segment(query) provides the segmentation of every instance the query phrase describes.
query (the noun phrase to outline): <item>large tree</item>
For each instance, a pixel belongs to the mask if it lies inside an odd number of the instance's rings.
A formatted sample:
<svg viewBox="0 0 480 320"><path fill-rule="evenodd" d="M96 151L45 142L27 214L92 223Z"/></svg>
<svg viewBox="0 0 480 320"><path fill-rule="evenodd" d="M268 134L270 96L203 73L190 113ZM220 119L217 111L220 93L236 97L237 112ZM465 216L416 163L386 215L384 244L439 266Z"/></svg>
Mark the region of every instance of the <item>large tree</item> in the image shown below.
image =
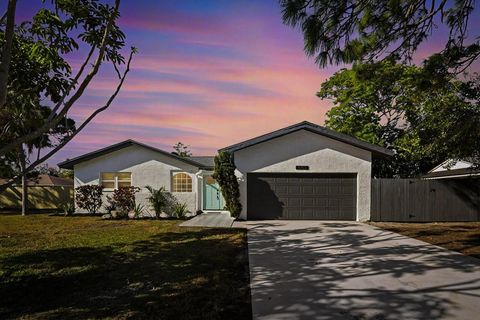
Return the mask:
<svg viewBox="0 0 480 320"><path fill-rule="evenodd" d="M426 172L439 162L447 158L460 159L466 157L479 158L480 142L480 113L478 88L480 84L478 76L458 78L442 69L432 69L432 61L427 61L425 67L408 66L390 59L379 62L367 64L355 63L351 69L342 69L321 85L318 96L323 99L331 99L334 106L327 114L326 126L335 130L390 149L395 152L393 159L378 160L374 162L373 174L377 177L413 177Z"/></svg>
<svg viewBox="0 0 480 320"><path fill-rule="evenodd" d="M404 0L388 1L366 0L280 0L283 13L283 20L286 24L296 27L300 27L304 36L305 51L310 56L314 56L318 64L322 66L333 63L351 63L355 61L370 61L392 55L409 60L422 42L436 32L443 32L446 36L442 52L452 60L452 68L456 71L461 71L473 62L480 54L478 28L467 31L475 3L475 0Z"/></svg>
<svg viewBox="0 0 480 320"><path fill-rule="evenodd" d="M75 129L75 121L64 116L64 119L46 133L35 139L21 145L16 150L10 151L7 157L4 157L0 163L1 170L5 178L9 178L21 175L21 203L22 215L26 214L28 203L28 197L27 178L36 176L38 172L26 172L26 167L41 157L41 150L47 148L53 148L62 143ZM9 130L5 133L5 137L12 140L32 132L45 123L50 115L52 109L41 105L39 99L34 100L30 99L27 104L19 101L15 104L16 108L11 108L8 113L9 121Z"/></svg>
<svg viewBox="0 0 480 320"><path fill-rule="evenodd" d="M95 116L109 107L119 92L130 69L130 63L136 48L131 49L127 59L122 52L125 44L125 36L116 23L119 16L119 0L115 0L113 5L95 0L54 0L45 4L29 21L15 22L16 0L9 0L8 8L0 23L0 156L7 161L15 150L21 149L46 136L50 137L55 134L55 130L63 123L73 108L78 107L77 101L86 91L103 63L110 63L118 78L118 85L102 106L98 107L77 126L43 154L39 153L35 160L30 162L26 168L14 176L8 184L0 186L0 190L17 181L20 177L48 159L59 150L86 126ZM19 136L12 130L16 112L23 110L29 111L37 107L39 99L49 109L44 121L38 121L32 130L22 130ZM75 72L67 59L70 55L86 52L84 60ZM122 64L126 65L123 71L119 69Z"/></svg>

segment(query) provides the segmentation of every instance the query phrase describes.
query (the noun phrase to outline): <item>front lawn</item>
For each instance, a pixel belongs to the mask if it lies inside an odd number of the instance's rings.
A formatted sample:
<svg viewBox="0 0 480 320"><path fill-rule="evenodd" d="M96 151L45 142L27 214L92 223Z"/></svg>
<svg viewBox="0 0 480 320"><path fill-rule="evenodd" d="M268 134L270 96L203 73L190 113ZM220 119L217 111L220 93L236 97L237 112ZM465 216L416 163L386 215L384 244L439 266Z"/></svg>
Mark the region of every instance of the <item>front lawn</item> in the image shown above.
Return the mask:
<svg viewBox="0 0 480 320"><path fill-rule="evenodd" d="M455 251L480 259L480 222L472 222L432 223L401 223L381 222L371 223L371 224L378 227L414 238Z"/></svg>
<svg viewBox="0 0 480 320"><path fill-rule="evenodd" d="M235 229L203 229L177 227L178 222L149 220L133 221L104 221L97 217L65 217L41 214L24 217L0 214L0 319L20 317L30 319L102 318L205 319L251 319L251 312L245 230Z"/></svg>

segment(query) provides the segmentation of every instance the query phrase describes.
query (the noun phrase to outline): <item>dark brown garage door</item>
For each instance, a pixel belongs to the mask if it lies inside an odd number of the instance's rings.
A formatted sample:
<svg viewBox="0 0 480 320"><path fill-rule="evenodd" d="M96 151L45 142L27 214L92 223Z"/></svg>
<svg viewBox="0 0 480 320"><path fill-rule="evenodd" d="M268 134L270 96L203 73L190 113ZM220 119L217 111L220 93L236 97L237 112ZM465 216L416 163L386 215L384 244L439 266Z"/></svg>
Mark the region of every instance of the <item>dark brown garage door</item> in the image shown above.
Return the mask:
<svg viewBox="0 0 480 320"><path fill-rule="evenodd" d="M302 173L248 173L247 178L247 214L249 220L268 219L301 219L324 220L356 220L356 174L324 174Z"/></svg>

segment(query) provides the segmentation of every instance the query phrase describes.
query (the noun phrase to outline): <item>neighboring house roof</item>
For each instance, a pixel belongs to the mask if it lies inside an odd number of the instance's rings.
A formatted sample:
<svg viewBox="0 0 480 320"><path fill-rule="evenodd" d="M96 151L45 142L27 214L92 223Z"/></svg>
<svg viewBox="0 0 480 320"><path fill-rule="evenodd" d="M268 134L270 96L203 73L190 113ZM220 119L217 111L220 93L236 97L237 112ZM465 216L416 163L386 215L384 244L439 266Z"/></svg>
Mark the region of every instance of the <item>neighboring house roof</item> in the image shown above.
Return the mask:
<svg viewBox="0 0 480 320"><path fill-rule="evenodd" d="M129 139L116 144L114 144L109 146L86 154L58 163L58 167L66 169L73 169L73 166L82 162L87 161L112 152L117 151L130 146L138 146L146 148L172 158L203 169L210 169L210 167L206 166L201 162L198 162L190 158L181 157L177 155L168 152L148 145Z"/></svg>
<svg viewBox="0 0 480 320"><path fill-rule="evenodd" d="M30 186L73 186L74 184L73 179L63 178L50 175L46 174L41 174L36 177L27 179L27 185ZM0 185L6 183L10 180L8 179L0 179ZM19 186L19 183L15 184Z"/></svg>
<svg viewBox="0 0 480 320"><path fill-rule="evenodd" d="M373 154L383 156L392 156L394 155L393 151L387 149L355 138L351 136L337 132L307 121L304 121L299 123L253 138L221 149L220 151L226 151L233 152L241 150L257 144L265 142L300 130L305 130L339 141L346 143L365 150L371 151Z"/></svg>
<svg viewBox="0 0 480 320"><path fill-rule="evenodd" d="M191 156L190 159L201 164L205 166L205 168L211 168L213 169L215 164L214 163L214 156Z"/></svg>
<svg viewBox="0 0 480 320"><path fill-rule="evenodd" d="M457 161L452 159L448 159L429 171L428 173L422 176L422 178L427 179L435 179L454 178L458 178L476 176L480 176L480 169L474 167L474 161L471 157Z"/></svg>

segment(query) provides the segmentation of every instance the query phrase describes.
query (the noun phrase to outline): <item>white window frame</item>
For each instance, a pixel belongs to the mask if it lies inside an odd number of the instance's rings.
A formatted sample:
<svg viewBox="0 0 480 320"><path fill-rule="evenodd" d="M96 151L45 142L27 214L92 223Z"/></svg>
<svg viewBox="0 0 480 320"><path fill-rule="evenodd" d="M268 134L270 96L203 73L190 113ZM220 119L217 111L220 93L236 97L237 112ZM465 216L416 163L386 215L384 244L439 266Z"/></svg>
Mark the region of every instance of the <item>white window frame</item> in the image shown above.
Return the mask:
<svg viewBox="0 0 480 320"><path fill-rule="evenodd" d="M102 190L109 191L113 191L117 189L118 189L119 182L130 182L130 186L132 186L133 185L132 172L126 172L118 171L114 172L108 171L103 171L105 172L100 172L100 176L99 181L100 181L100 185L103 186L103 182L113 182L114 184L114 188L105 188ZM130 175L130 179L119 179L117 174L119 173L129 173ZM106 173L114 174L114 179L102 179L102 174L103 174Z"/></svg>
<svg viewBox="0 0 480 320"><path fill-rule="evenodd" d="M194 192L194 180L191 174L185 171L171 171L171 178L170 180L171 186L170 188L171 192L180 193L190 193ZM185 174L190 178L191 182L190 187L191 185L191 187L190 191L175 191L174 188L174 176L178 174Z"/></svg>

